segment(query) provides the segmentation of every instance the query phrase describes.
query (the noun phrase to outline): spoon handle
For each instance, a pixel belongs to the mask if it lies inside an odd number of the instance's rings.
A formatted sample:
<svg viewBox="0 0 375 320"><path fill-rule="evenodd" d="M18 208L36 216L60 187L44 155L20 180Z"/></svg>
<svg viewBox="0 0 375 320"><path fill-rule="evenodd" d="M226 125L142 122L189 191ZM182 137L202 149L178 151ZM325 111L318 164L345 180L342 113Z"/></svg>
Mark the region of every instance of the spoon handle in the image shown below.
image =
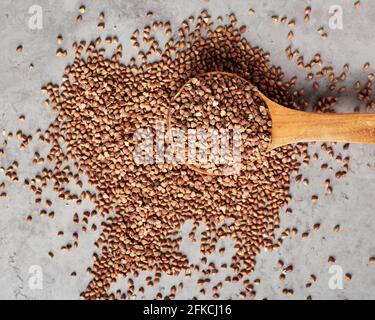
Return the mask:
<svg viewBox="0 0 375 320"><path fill-rule="evenodd" d="M323 141L331 141L352 143L375 144L375 114L345 114L323 113L317 113L297 111L273 104L269 106L272 120L272 149L288 144L300 142Z"/></svg>

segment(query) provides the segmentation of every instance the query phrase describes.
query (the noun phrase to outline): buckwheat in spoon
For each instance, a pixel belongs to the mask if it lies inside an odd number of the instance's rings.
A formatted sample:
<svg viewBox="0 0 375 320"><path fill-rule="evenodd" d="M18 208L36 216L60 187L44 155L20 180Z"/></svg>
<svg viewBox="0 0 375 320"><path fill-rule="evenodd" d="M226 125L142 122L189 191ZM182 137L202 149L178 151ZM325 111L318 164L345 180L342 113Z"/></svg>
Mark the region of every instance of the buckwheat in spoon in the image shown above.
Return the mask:
<svg viewBox="0 0 375 320"><path fill-rule="evenodd" d="M234 74L223 72L209 72L193 78L183 85L174 98L168 112L167 124L168 132L175 127L198 130L203 129L220 131L240 128L241 144L241 157L252 161L257 165L262 165L257 162L262 152L272 152L277 148L300 142L329 141L370 144L375 144L375 114L340 114L307 112L290 109L278 104L267 97L248 81ZM223 175L230 174L229 167L233 167L232 160L215 162L206 157L204 161L192 162L186 161L185 165L202 174L215 175ZM209 148L212 137L203 144ZM232 140L229 145L234 146L236 141Z"/></svg>

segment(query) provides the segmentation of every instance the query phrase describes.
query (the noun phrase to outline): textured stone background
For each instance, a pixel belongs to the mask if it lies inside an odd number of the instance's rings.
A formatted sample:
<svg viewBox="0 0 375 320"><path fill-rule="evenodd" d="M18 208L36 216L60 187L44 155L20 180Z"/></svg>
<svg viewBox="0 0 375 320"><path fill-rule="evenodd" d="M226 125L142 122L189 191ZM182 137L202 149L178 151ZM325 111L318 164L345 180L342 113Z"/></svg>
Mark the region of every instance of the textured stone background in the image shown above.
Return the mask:
<svg viewBox="0 0 375 320"><path fill-rule="evenodd" d="M355 80L365 80L368 73L374 71L372 66L365 72L362 67L365 62L375 63L373 54L375 50L374 31L375 1L362 0L360 9L353 9L353 0L338 1L234 0L227 1L137 0L78 1L74 0L49 1L43 0L2 0L0 4L0 35L2 42L0 50L0 133L20 130L30 134L38 128L46 129L54 116L48 107L44 106L45 97L39 90L44 83L60 81L65 65L71 61L71 42L82 39L91 40L100 35L117 35L125 50L124 61L128 61L134 52L128 39L136 28L141 28L153 20L146 17L146 11L153 10L155 20L170 20L174 27L190 15L197 15L203 9L208 9L213 16L235 13L240 23L249 26L245 36L254 45L258 45L270 53L272 63L283 67L287 77L299 75L298 84L307 86L312 101L315 97L310 84L304 80L304 73L287 60L284 50L290 43L305 56L305 62L320 52L325 65L332 65L338 73L347 62L351 68L346 84L351 88ZM311 181L309 187L292 182L292 216L287 216L281 211L282 231L286 228L296 227L299 231L297 236L287 238L280 250L270 253L262 251L257 260L257 269L250 279L261 278L261 283L256 289L258 299L305 298L310 295L315 299L362 299L375 298L375 264L369 264L368 258L375 255L375 226L374 203L375 181L375 146L353 145L342 154L351 158L349 175L341 180L334 180L336 161L329 161L331 168L323 173L319 166L328 159L315 144L310 149L321 153L321 159L302 169L303 174ZM14 138L6 150L6 157L0 158L0 167L6 167L14 160L18 161L20 183L12 183L0 172L0 182L5 180L8 197L0 201L0 299L77 299L89 280L86 269L91 263L91 256L95 249L93 243L101 231L80 235L79 248L66 254L58 249L70 239L57 237L56 233L62 228L69 235L78 228L71 223L74 210L82 211L90 207L89 202L78 208L57 199L52 192L47 196L54 200L55 219L40 217L31 193L22 186L22 181L42 168L31 164L33 153L38 150L43 156L49 147L34 140L26 151L19 151L17 142ZM135 298L153 298L157 291L167 292L173 284L184 281L184 290L177 292L176 298L190 298L199 294L196 282L182 276L176 278L165 276L155 288L148 288L145 293ZM327 260L332 254L336 259L336 265L345 273L352 273L352 281L343 281L343 289L332 290L329 286L330 275ZM329 25L329 7L335 4L343 6L343 30L330 30ZM28 27L29 9L33 5L40 5L43 11L43 30L32 30ZM287 40L288 26L270 22L273 13L296 20L295 37L292 41ZM356 92L351 89L341 100L336 110L340 112L350 111L357 105L366 110L355 98ZM43 275L43 289L32 289L29 285L31 266L41 267ZM288 275L284 283L278 280L280 270L275 266L279 258L294 266L294 271ZM221 298L239 299L240 284L230 283L223 286ZM189 255L192 263L199 263L199 246L184 239L183 250ZM64 36L63 48L68 48L68 58L56 58L56 37L59 33ZM96 27L98 14L102 11L106 13L106 29L100 32ZM83 23L76 25L75 18L81 3L87 5ZM324 194L323 181L330 176L335 193L329 195ZM304 7L310 4L312 8L311 21L307 24L303 23ZM303 288L311 273L317 275L317 282L309 289ZM212 255L212 261L230 261L230 249L225 256ZM324 42L316 30L324 25L329 38ZM281 294L284 288L293 289L295 293L291 298ZM222 271L213 280L214 284L225 277L229 271ZM144 284L145 272L135 281L136 287ZM310 198L314 193L319 195L318 203L312 206ZM23 43L23 54L15 54L15 48ZM314 223L322 224L319 232L311 230ZM127 286L125 279L120 281L112 288ZM33 224L26 224L26 216L33 214ZM337 234L331 230L339 223L342 230ZM307 239L301 239L301 232L311 231ZM323 82L319 94L329 92ZM56 253L53 260L48 259L48 250ZM17 118L24 113L26 121L21 123ZM187 224L181 232L186 235L190 231ZM257 13L251 17L248 13L250 7ZM77 277L73 278L69 276L72 271L77 271ZM334 150L342 150L342 144L337 144ZM30 63L34 64L34 70L27 70ZM233 245L229 241L224 244L229 248ZM199 279L199 274L193 274L193 279ZM0 144L5 138L1 135Z"/></svg>

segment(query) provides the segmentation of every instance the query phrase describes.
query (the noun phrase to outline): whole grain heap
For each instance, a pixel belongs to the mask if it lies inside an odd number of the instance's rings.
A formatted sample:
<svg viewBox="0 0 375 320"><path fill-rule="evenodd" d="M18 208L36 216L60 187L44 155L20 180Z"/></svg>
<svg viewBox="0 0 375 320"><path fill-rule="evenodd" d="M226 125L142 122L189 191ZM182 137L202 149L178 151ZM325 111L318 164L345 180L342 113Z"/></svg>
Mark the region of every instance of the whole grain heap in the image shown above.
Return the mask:
<svg viewBox="0 0 375 320"><path fill-rule="evenodd" d="M176 37L172 37L161 47L152 35L153 28L170 36L171 30L170 22L159 22L134 33L132 41L136 44L142 41L150 45L148 51L139 53L140 65L134 57L129 64L122 64L122 47L119 43L112 58L106 58L100 37L91 43L82 42L72 44L76 51L74 62L66 68L61 85L49 84L42 89L49 95L49 102L59 115L42 138L52 145L48 158L56 168L44 171L39 179L52 181L61 198L79 202L89 197L96 205L96 209L86 214L81 223L86 223L91 216L100 215L107 218L96 244L102 253L93 255L92 279L81 296L86 299L114 298L107 290L118 278L144 270L154 270L159 280L162 273L176 275L191 268L186 256L180 252L180 226L187 221L194 221L192 239L199 223L207 225L201 237L201 254L213 253L220 238L229 237L235 242L236 253L230 266L240 279L254 270L256 256L262 248L273 249L278 247L274 233L279 226L279 210L290 201L289 179L292 172L297 172L299 165L295 157L306 150L305 146L287 146L265 153L265 148L270 139L271 124L264 106L257 98L249 99L253 88L245 88L241 80L231 79L237 83L220 83L229 79L218 75L215 81L221 86L236 86L243 89L229 91L242 103L233 103L222 113L205 113L195 118L203 124L213 115L217 116L217 124L224 125L239 123L248 129L243 135L244 144L242 168L240 175L217 176L201 174L182 164L161 164L135 165L133 151L137 144L132 134L141 128L152 128L157 121L167 121L169 109L187 98L186 93L174 99L180 88L193 77L204 84L210 80L198 76L207 72L220 71L233 73L249 81L271 99L291 108L296 108L298 96L289 94L296 81L286 82L282 70L269 65L268 56L262 49L253 47L240 34L246 29L238 27L234 14L226 24L220 16L215 22L205 10L196 18L192 17L182 23ZM67 194L65 187L72 179L79 179L65 166L68 161L73 161L81 174L87 174L90 184L96 188L97 194L84 193L79 196ZM188 126L190 109L186 105L172 116L178 123ZM108 37L105 41L109 44L117 43L117 37ZM219 100L233 101L233 96L219 97ZM190 97L201 99L200 94L191 93ZM132 294L131 286L124 297Z"/></svg>

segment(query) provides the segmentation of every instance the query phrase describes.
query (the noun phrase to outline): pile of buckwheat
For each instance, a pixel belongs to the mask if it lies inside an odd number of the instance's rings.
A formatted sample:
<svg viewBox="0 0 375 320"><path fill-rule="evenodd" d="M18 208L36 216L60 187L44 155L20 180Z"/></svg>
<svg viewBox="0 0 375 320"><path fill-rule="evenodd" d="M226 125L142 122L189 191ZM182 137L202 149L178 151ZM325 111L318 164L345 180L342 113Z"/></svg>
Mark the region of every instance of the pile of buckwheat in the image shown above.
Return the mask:
<svg viewBox="0 0 375 320"><path fill-rule="evenodd" d="M53 170L44 170L39 180L53 182L62 199L81 201L89 197L96 205L95 210L87 213L82 221L75 221L85 224L91 216L100 215L107 218L96 244L101 250L101 255L95 255L91 271L93 278L81 296L86 299L113 298L108 292L109 286L120 277L146 270L155 270L158 279L164 273L176 275L190 268L189 260L179 251L180 239L179 232L181 225L187 221L194 221L192 239L199 223L207 225L201 239L201 253L205 255L213 252L219 239L227 236L235 241L236 254L230 266L240 279L254 270L256 256L262 248L273 249L278 247L274 233L279 226L279 210L290 201L289 182L291 172L298 172L299 164L295 157L303 151L304 145L287 146L265 153L270 137L271 122L264 103L256 96L255 87L276 102L294 108L298 97L289 94L296 81L286 82L282 69L269 66L268 55L261 49L253 47L240 35L246 28L239 28L234 14L230 15L230 21L226 25L220 17L216 27L206 10L196 18L192 17L182 23L177 37L169 39L162 49L151 34L153 29L164 30L167 37L171 29L169 22L160 22L134 33L132 40L135 46L142 41L150 45L148 53L140 51L140 66L132 58L129 65L121 64L122 47L119 43L111 59L106 58L101 38L89 43L83 42L73 44L76 53L74 62L66 68L61 87L50 83L42 89L49 95L49 103L59 115L42 138L52 145L48 160L56 164ZM237 175L203 175L182 164L158 163L136 165L132 155L138 143L133 134L140 128L154 128L157 121L167 121L169 108L174 110L172 120L186 129L194 125L223 127L238 124L244 127L241 172ZM80 173L85 173L98 194L85 192L78 196L69 194L64 187L72 179L79 180L63 164L73 160ZM202 106L200 99L216 101L221 104L218 110L194 110L189 107L193 103ZM199 75L214 71L231 72L249 81L254 87L238 79L219 76L207 78ZM191 91L183 91L175 100L176 92L192 78ZM106 44L118 43L117 37L107 37ZM160 57L154 62L147 62L153 57Z"/></svg>

